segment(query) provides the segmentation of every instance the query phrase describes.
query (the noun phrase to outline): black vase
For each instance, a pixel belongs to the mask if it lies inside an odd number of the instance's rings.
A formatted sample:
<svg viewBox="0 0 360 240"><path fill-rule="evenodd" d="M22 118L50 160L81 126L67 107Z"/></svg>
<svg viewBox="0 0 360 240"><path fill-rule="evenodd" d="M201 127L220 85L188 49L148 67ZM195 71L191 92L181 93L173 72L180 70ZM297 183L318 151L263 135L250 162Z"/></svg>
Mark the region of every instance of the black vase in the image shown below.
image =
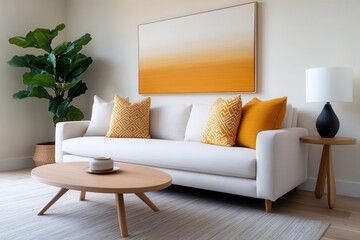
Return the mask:
<svg viewBox="0 0 360 240"><path fill-rule="evenodd" d="M328 138L334 138L337 133L339 129L340 125L339 120L332 108L329 102L327 102L321 112L316 121L316 127L318 132L321 137Z"/></svg>

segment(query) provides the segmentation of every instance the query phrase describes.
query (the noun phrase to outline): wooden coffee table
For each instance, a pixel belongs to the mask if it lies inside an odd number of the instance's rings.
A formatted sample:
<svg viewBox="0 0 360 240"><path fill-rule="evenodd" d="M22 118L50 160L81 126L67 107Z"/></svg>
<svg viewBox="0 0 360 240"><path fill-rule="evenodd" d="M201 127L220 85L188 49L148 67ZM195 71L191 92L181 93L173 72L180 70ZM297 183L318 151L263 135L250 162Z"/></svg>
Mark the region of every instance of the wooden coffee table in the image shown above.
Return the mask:
<svg viewBox="0 0 360 240"><path fill-rule="evenodd" d="M123 238L128 236L126 216L123 194L130 193L134 193L154 211L159 211L155 204L146 196L144 192L154 191L163 189L171 185L172 180L170 175L161 171L152 168L129 164L115 163L115 166L120 167L119 171L107 174L92 174L83 170L90 165L86 162L72 162L70 163L58 163L40 166L33 169L31 173L32 177L40 182L61 188L57 194L38 212L38 215L42 215L64 194L70 189L81 191L80 200L84 200L86 192L111 193L115 193L119 225L120 230L120 234Z"/></svg>

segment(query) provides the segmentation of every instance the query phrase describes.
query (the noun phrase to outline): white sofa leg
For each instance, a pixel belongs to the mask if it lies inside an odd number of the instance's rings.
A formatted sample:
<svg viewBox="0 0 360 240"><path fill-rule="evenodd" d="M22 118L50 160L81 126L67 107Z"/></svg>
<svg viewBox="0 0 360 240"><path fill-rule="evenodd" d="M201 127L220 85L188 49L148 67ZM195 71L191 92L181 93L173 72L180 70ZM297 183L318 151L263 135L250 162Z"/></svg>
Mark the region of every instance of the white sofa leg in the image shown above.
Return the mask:
<svg viewBox="0 0 360 240"><path fill-rule="evenodd" d="M272 201L270 200L265 199L265 210L268 214L269 213L272 211Z"/></svg>

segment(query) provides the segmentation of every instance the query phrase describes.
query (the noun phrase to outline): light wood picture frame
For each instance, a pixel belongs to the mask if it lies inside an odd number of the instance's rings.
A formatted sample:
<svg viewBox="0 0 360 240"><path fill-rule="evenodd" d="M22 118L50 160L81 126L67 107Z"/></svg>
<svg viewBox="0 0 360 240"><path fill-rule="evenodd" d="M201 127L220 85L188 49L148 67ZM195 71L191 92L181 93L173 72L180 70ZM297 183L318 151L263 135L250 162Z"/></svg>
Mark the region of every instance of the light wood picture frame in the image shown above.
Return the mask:
<svg viewBox="0 0 360 240"><path fill-rule="evenodd" d="M138 25L139 69L139 94L199 93L232 92L256 92L256 3L245 4L176 18Z"/></svg>

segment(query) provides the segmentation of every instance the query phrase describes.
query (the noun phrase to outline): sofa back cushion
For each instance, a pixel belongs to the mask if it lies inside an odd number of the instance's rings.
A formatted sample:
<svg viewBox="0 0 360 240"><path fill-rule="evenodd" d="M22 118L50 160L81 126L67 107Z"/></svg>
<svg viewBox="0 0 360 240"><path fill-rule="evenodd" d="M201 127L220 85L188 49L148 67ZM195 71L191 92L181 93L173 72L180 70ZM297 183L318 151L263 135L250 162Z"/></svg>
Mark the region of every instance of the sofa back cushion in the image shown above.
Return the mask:
<svg viewBox="0 0 360 240"><path fill-rule="evenodd" d="M95 95L94 98L94 102L92 107L92 111L91 120L89 124L89 126L85 134L83 135L88 136L105 136L109 128L110 124L110 120L114 104L114 101L108 102Z"/></svg>
<svg viewBox="0 0 360 240"><path fill-rule="evenodd" d="M193 104L188 123L186 128L185 137L184 141L200 142L207 123L207 122L211 108L211 105L201 104Z"/></svg>
<svg viewBox="0 0 360 240"><path fill-rule="evenodd" d="M152 138L161 139L174 140L178 140L183 141L185 136L185 132L191 110L192 106L191 104L179 104L175 105L167 105L163 106L155 107L150 110L150 134Z"/></svg>
<svg viewBox="0 0 360 240"><path fill-rule="evenodd" d="M90 122L87 130L84 135L85 136L105 136L107 133L110 127L110 121L114 105L114 101L108 102L95 95L94 98L94 102L92 108L92 113ZM129 102L129 100L128 96L124 99Z"/></svg>
<svg viewBox="0 0 360 240"><path fill-rule="evenodd" d="M282 125L281 129L282 128L290 128L297 127L297 119L298 113L297 109L292 106L291 104L287 104L286 112Z"/></svg>

